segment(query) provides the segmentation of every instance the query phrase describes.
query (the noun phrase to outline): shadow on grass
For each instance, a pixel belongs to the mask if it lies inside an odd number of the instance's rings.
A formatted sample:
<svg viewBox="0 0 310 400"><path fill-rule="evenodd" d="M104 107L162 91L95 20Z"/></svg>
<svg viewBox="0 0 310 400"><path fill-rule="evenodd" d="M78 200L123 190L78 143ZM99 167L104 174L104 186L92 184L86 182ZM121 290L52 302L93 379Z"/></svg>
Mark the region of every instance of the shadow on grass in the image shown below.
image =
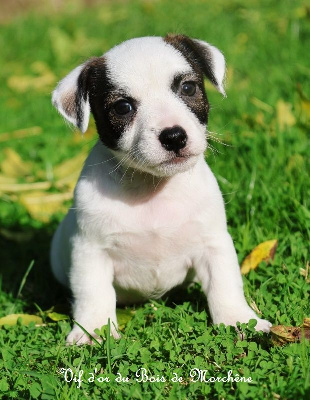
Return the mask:
<svg viewBox="0 0 310 400"><path fill-rule="evenodd" d="M24 285L20 296L21 300L25 302L24 306L28 309L23 311L33 312L37 311L35 303L43 310L59 304L63 304L62 311L70 311L70 291L59 284L53 276L50 268L49 257L49 252L52 235L58 225L56 221L37 229L32 226L19 226L18 224L7 226L2 226L2 235L0 235L1 262L0 267L0 274L2 277L2 291L9 293L16 298L23 278L31 261L35 262L28 276Z"/></svg>

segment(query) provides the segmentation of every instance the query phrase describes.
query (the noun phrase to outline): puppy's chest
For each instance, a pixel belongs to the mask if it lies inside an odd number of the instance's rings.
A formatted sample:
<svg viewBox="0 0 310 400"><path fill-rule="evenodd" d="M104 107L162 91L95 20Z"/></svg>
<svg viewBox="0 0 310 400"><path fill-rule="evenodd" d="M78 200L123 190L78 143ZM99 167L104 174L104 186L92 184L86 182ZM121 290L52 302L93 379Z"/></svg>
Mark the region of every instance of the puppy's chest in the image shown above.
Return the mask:
<svg viewBox="0 0 310 400"><path fill-rule="evenodd" d="M163 258L167 258L188 252L195 242L199 239L201 232L201 223L192 217L190 210L185 210L184 207L164 202L159 204L125 209L119 209L114 216L114 230L112 227L111 232L106 232L105 238L106 248L117 255L126 257L130 256L138 260L142 258L146 260L157 262Z"/></svg>
<svg viewBox="0 0 310 400"><path fill-rule="evenodd" d="M176 204L172 206L168 204L156 204L156 206L146 207L138 207L130 212L119 210L117 221L118 230L105 235L104 246L113 261L115 274L115 283L121 287L138 291L148 297L160 295L174 286L181 283L185 278L191 263L194 254L202 245L202 228L200 222L192 218L191 213Z"/></svg>

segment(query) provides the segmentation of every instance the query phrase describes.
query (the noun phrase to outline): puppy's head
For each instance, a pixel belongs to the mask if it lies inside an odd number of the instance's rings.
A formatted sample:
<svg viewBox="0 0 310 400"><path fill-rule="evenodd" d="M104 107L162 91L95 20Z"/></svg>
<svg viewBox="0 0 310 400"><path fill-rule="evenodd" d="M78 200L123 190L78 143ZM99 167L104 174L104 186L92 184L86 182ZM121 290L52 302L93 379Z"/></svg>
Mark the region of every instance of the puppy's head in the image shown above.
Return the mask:
<svg viewBox="0 0 310 400"><path fill-rule="evenodd" d="M221 51L205 42L180 35L169 35L164 38L158 37L147 37L128 40L113 48L101 57L93 58L76 68L61 81L53 92L53 104L65 118L79 128L82 132L86 131L91 110L93 114L101 141L117 155L125 158L127 165L158 176L170 176L178 172L184 171L193 166L206 147L206 137L205 133L208 116L209 106L203 83L204 75L224 95L223 81L225 72L225 61Z"/></svg>

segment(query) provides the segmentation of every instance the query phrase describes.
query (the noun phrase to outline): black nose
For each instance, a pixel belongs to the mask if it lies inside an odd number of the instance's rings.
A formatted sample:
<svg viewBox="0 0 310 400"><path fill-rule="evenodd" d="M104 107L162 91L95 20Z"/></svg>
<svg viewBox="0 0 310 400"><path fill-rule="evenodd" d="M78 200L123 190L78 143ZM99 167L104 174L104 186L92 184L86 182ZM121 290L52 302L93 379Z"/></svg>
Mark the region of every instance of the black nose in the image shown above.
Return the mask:
<svg viewBox="0 0 310 400"><path fill-rule="evenodd" d="M178 126L175 126L171 128L167 128L162 131L159 136L159 140L162 145L165 149L169 151L173 151L177 154L181 149L185 147L187 140L187 135L185 131L182 127Z"/></svg>

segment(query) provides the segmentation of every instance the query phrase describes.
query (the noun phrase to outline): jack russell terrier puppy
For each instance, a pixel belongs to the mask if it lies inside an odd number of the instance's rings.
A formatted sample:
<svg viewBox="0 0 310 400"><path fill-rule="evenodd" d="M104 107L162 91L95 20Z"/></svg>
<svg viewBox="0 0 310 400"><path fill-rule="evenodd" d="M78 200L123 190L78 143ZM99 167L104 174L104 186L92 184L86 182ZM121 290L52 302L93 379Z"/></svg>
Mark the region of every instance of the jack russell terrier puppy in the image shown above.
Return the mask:
<svg viewBox="0 0 310 400"><path fill-rule="evenodd" d="M69 73L57 86L52 95L53 104L68 121L85 133L92 111L99 136L99 140L87 159L75 189L74 204L54 235L51 251L52 270L58 281L70 287L74 296L73 318L90 333L111 321L111 333L117 338L116 303L127 304L158 298L174 287L190 279L200 282L207 299L213 322L236 326L236 322L247 322L251 319L257 319L256 329L268 332L272 323L257 317L246 301L236 253L231 237L228 233L223 199L216 180L204 158L206 147L206 126L210 107L204 88L204 76L224 95L223 81L225 73L225 61L221 51L208 43L182 35L168 35L164 37L147 37L128 40L113 48L101 57L92 58ZM90 338L75 324L67 339L67 343L87 344Z"/></svg>

